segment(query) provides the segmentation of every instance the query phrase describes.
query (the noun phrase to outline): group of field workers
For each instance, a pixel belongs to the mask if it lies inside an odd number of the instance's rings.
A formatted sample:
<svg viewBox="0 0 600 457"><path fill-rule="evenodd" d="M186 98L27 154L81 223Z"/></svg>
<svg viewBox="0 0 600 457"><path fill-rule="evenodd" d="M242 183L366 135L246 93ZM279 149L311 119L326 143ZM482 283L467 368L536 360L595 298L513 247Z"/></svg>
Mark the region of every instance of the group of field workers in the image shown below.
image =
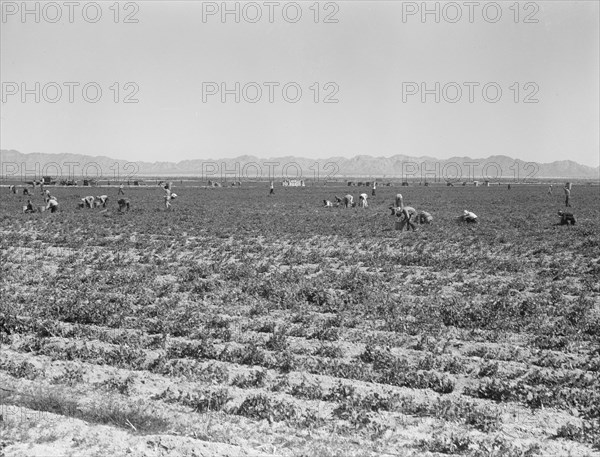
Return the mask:
<svg viewBox="0 0 600 457"><path fill-rule="evenodd" d="M403 230L405 226L407 231L416 230L416 224L431 224L433 220L433 216L427 211L417 211L413 206L405 206L402 194L397 194L393 205L388 208L391 210L391 215L395 215L398 219L395 225L396 230ZM335 196L335 201L323 200L323 207L341 207L348 208L355 207L354 197L349 193L342 198ZM463 210L463 213L456 218L457 222L469 224L477 224L479 220L478 216L470 210ZM557 225L575 225L576 221L575 216L570 212L560 210L558 213L560 220ZM571 184L567 183L563 188L565 195L565 206L570 207ZM359 194L359 207L365 208L368 207L368 197L366 193ZM376 193L376 185L374 182L372 192L374 197ZM552 195L552 185L549 185L548 194Z"/></svg>
<svg viewBox="0 0 600 457"><path fill-rule="evenodd" d="M47 210L53 213L57 211L59 206L57 198L51 195L49 190L44 190L42 185L41 190L41 194L44 200L45 205L40 205L34 206L34 205L31 199L27 199L27 204L23 208L23 213L30 213L43 212ZM31 196L27 188L23 188L23 195ZM16 193L15 186L9 186L9 191Z"/></svg>
<svg viewBox="0 0 600 457"><path fill-rule="evenodd" d="M406 225L407 231L411 229L414 231L416 230L415 222L419 224L431 224L433 221L433 217L429 212L423 211L417 211L413 206L405 206L402 194L397 194L395 198L394 206L390 206L391 214L398 217L396 224L396 229L402 231Z"/></svg>
<svg viewBox="0 0 600 457"><path fill-rule="evenodd" d="M405 206L402 194L397 194L393 204L389 207L391 214L397 216L396 229L403 230L405 226L407 231L416 230L416 224L429 224L433 223L433 216L428 212L423 210L417 211L413 206ZM329 200L323 200L323 207L338 207L351 208L356 207L369 208L369 196L365 193L360 193L356 203L353 195L347 194L342 197L335 196L333 201ZM48 210L53 213L57 211L59 207L58 199L51 195L50 191L40 186L45 206L35 206L31 199L27 199L27 205L23 207L23 213L34 213ZM79 209L89 208L89 209L101 207L106 209L109 198L106 194L97 196L84 196L78 204ZM165 192L163 198L166 211L170 210L173 202L178 196L172 190L172 182L164 183L160 181L159 185ZM119 212L130 211L130 201L125 196L124 187L121 183L118 188L117 201ZM479 222L478 216L471 211L465 210L455 219L460 222L470 224L475 224ZM557 225L575 225L576 221L575 216L570 212L560 210L557 215L561 218ZM565 196L565 207L571 207L571 184L567 182L563 189ZM371 196L376 197L377 183L373 181ZM17 194L16 186L10 185L8 189L10 193ZM271 180L269 196L274 194L274 184ZM546 193L552 196L553 188L550 184ZM23 194L27 196L31 195L28 189L24 187Z"/></svg>

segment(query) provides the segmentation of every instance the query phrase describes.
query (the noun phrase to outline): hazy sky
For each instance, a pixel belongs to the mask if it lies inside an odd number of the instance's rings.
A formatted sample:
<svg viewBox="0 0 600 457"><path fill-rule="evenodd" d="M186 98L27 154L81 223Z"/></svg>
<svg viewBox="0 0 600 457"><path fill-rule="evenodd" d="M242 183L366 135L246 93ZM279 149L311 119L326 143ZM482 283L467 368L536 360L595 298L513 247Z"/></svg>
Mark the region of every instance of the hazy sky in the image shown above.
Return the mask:
<svg viewBox="0 0 600 457"><path fill-rule="evenodd" d="M100 2L102 16L94 23L97 11L85 1L74 7L71 23L68 6L39 4L39 24L34 13L21 17L21 2L2 2L1 35L1 148L24 152L77 153L133 160L170 161L232 157L248 153L263 158L287 155L321 158L363 154L381 156L399 154L445 158L453 156L486 157L497 153L541 163L569 159L592 166L599 165L599 54L599 1L551 1L498 3L500 10L484 1L471 12L465 3L427 2L428 9L439 8L439 23L434 13L421 17L421 2L377 1L299 2L300 20L293 22L299 9L291 2L226 3L228 8L241 10L238 24L233 13L221 18L221 3L189 1L120 3L118 19L110 2ZM239 103L235 102L235 82L240 82ZM230 91L222 103L221 82ZM421 99L422 82L430 93ZM128 94L139 103L123 103ZM326 97L337 99L339 103L322 103ZM138 23L123 23L127 15ZM435 82L440 84L436 103ZM263 16L253 23L259 9ZM88 83L86 98L81 88ZM325 23L326 16L338 23ZM70 103L69 82L74 96ZM27 4L35 12L36 2Z"/></svg>

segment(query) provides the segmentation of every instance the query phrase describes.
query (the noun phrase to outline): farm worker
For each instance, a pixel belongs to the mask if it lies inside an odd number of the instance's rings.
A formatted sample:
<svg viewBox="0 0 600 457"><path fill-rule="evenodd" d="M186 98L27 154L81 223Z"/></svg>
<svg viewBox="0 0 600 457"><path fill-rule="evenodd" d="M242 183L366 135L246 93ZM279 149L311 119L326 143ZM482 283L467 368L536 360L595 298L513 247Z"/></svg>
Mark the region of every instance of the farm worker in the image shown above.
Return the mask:
<svg viewBox="0 0 600 457"><path fill-rule="evenodd" d="M552 195L553 188L551 183L548 189L548 195Z"/></svg>
<svg viewBox="0 0 600 457"><path fill-rule="evenodd" d="M398 208L402 208L403 206L403 197L401 194L397 194L395 198L395 207Z"/></svg>
<svg viewBox="0 0 600 457"><path fill-rule="evenodd" d="M368 197L366 193L363 193L359 195L359 200L360 206L364 208L368 207L368 203L367 199Z"/></svg>
<svg viewBox="0 0 600 457"><path fill-rule="evenodd" d="M411 207L403 207L395 214L400 218L401 224L399 229L401 232L406 224L407 230L408 232L411 227L414 232L416 230L416 226L411 220L417 213L415 209Z"/></svg>
<svg viewBox="0 0 600 457"><path fill-rule="evenodd" d="M165 198L165 203L167 211L171 206L171 203L170 203L173 199L177 198L177 194L169 192L171 191L169 190L167 194L164 198Z"/></svg>
<svg viewBox="0 0 600 457"><path fill-rule="evenodd" d="M373 181L372 194L372 196L376 196L376 191L377 185L376 181Z"/></svg>
<svg viewBox="0 0 600 457"><path fill-rule="evenodd" d="M49 190L45 190L45 192L43 192L44 196L44 199L46 203L50 200L51 196L50 197L50 192Z"/></svg>
<svg viewBox="0 0 600 457"><path fill-rule="evenodd" d="M324 207L333 207L333 203L331 201L327 200L323 200Z"/></svg>
<svg viewBox="0 0 600 457"><path fill-rule="evenodd" d="M58 203L57 201L53 196L47 203L46 209L49 209L52 213L56 212L58 208Z"/></svg>
<svg viewBox="0 0 600 457"><path fill-rule="evenodd" d="M130 208L130 201L127 199L119 199L117 203L118 203L119 207L119 211L121 212L126 208L128 212Z"/></svg>
<svg viewBox="0 0 600 457"><path fill-rule="evenodd" d="M24 212L27 213L31 213L35 212L35 210L32 203L30 199L27 200L27 205L25 208Z"/></svg>
<svg viewBox="0 0 600 457"><path fill-rule="evenodd" d="M466 210L464 210L462 215L460 219L465 222L470 223L478 223L478 217L473 213Z"/></svg>
<svg viewBox="0 0 600 457"><path fill-rule="evenodd" d="M402 211L405 207L404 208L403 198L402 194L397 194L395 198L395 206L391 207L390 206L391 214L392 215L396 215L399 217L403 216L402 215ZM412 216L416 216L417 213L415 209L411 207L406 207L412 215Z"/></svg>
<svg viewBox="0 0 600 457"><path fill-rule="evenodd" d="M391 211L391 216L395 215L399 218L403 216L403 210L406 210L407 212L411 217L411 219L416 217L418 213L417 213L416 209L410 206L406 206L398 207L390 206L389 208Z"/></svg>
<svg viewBox="0 0 600 457"><path fill-rule="evenodd" d="M433 220L433 218L430 213L423 211L419 211L416 217L416 222L420 224L431 224Z"/></svg>
<svg viewBox="0 0 600 457"><path fill-rule="evenodd" d="M344 208L353 207L355 206L352 195L348 194L343 199Z"/></svg>
<svg viewBox="0 0 600 457"><path fill-rule="evenodd" d="M26 188L24 188L23 191L23 195L30 195L29 190Z"/></svg>
<svg viewBox="0 0 600 457"><path fill-rule="evenodd" d="M15 187L14 185L10 185L8 189L9 191L9 193L14 193L12 194L16 193L15 191Z"/></svg>
<svg viewBox="0 0 600 457"><path fill-rule="evenodd" d="M123 192L124 185L121 183L119 186L118 196L119 195L124 195L124 190Z"/></svg>
<svg viewBox="0 0 600 457"><path fill-rule="evenodd" d="M576 221L576 220L573 214L568 212L564 212L561 210L557 212L561 219L559 225L575 225Z"/></svg>
<svg viewBox="0 0 600 457"><path fill-rule="evenodd" d="M511 184L508 184L508 190L511 190Z"/></svg>
<svg viewBox="0 0 600 457"><path fill-rule="evenodd" d="M44 185L43 181L40 181L40 191L43 195L44 193Z"/></svg>
<svg viewBox="0 0 600 457"><path fill-rule="evenodd" d="M81 199L83 204L83 205L88 207L89 208L93 208L94 204L94 197L92 196L87 196ZM81 208L81 203L80 206Z"/></svg>
<svg viewBox="0 0 600 457"><path fill-rule="evenodd" d="M571 207L570 202L570 193L571 193L570 189L566 186L564 187L565 197L565 206L567 207Z"/></svg>
<svg viewBox="0 0 600 457"><path fill-rule="evenodd" d="M269 195L275 194L274 193L274 183L272 180L270 183L270 191Z"/></svg>
<svg viewBox="0 0 600 457"><path fill-rule="evenodd" d="M103 207L106 208L106 203L108 199L108 196L104 195L100 195L102 196L97 196L96 198Z"/></svg>

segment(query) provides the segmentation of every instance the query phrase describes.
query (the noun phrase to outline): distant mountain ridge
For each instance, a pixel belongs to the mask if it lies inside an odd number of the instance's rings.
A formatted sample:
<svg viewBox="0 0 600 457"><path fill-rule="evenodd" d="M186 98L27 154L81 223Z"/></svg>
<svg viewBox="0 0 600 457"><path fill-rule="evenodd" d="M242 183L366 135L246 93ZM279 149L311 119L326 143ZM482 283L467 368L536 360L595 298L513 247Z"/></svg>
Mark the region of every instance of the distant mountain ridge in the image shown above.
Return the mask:
<svg viewBox="0 0 600 457"><path fill-rule="evenodd" d="M102 179L132 179L136 176L195 176L213 180L255 178L296 178L309 180L317 178L321 180L358 177L424 179L431 181L456 180L476 180L504 178L515 178L521 181L530 178L561 178L600 179L600 168L587 166L568 160L545 163L528 162L502 155L476 159L465 157L457 157L441 160L430 157L413 157L405 155L395 155L391 157L375 157L361 154L350 158L338 157L318 160L291 156L265 159L247 155L226 159L207 159L185 160L178 162L130 162L103 156L96 157L80 154L54 154L36 153L24 154L14 150L0 150L0 173L2 177L44 175L68 177L98 177Z"/></svg>

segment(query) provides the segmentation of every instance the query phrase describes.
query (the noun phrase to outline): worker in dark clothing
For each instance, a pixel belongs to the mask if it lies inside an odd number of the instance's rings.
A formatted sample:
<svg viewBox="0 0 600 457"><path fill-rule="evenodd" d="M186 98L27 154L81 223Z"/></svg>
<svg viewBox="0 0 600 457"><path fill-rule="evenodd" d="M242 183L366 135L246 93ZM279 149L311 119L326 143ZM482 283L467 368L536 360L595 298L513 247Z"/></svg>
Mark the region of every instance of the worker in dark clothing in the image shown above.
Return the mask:
<svg viewBox="0 0 600 457"><path fill-rule="evenodd" d="M26 207L24 208L24 212L27 213L34 213L35 211L35 209L30 199L29 200L28 198Z"/></svg>
<svg viewBox="0 0 600 457"><path fill-rule="evenodd" d="M559 213L558 214L561 219L558 225L574 225L576 224L576 220L573 214L569 212L565 212L561 210L557 212Z"/></svg>
<svg viewBox="0 0 600 457"><path fill-rule="evenodd" d="M120 213L126 209L128 212L130 208L130 203L129 199L119 199L118 202L119 208Z"/></svg>
<svg viewBox="0 0 600 457"><path fill-rule="evenodd" d="M566 186L564 187L565 197L565 206L567 207L571 207L570 202L570 196L571 192L569 188Z"/></svg>

